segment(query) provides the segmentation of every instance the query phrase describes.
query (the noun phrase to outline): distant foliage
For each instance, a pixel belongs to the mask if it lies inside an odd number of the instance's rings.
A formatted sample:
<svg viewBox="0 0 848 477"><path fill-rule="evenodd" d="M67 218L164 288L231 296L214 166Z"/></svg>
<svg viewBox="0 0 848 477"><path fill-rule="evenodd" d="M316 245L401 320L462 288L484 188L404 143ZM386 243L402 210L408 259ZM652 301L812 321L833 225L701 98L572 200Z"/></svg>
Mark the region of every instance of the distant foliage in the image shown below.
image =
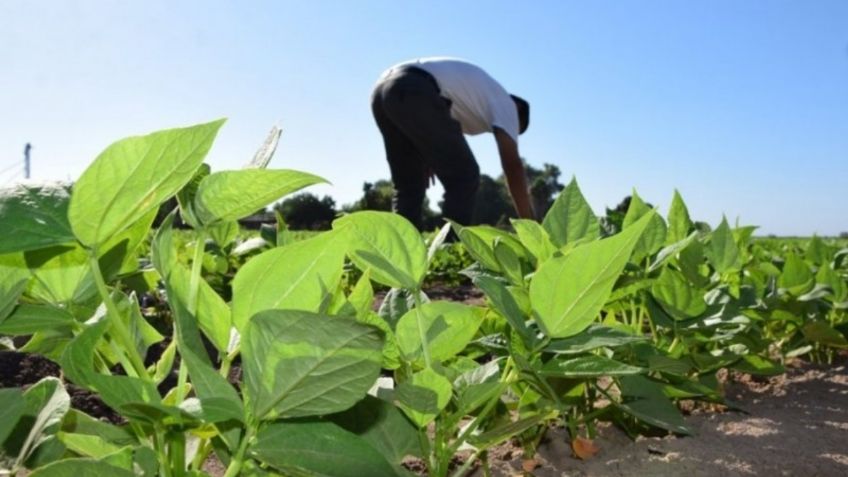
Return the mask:
<svg viewBox="0 0 848 477"><path fill-rule="evenodd" d="M335 202L331 197L326 195L319 199L316 195L307 192L290 197L275 205L274 209L281 214L289 228L293 230L328 230L332 221L336 215Z"/></svg>

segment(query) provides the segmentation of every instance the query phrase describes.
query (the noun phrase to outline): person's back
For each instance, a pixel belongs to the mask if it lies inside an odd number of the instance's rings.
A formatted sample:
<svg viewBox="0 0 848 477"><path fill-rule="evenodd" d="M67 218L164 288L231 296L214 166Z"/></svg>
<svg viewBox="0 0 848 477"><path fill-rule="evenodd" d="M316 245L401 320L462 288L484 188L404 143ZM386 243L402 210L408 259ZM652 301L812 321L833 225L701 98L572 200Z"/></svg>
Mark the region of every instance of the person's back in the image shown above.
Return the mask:
<svg viewBox="0 0 848 477"><path fill-rule="evenodd" d="M461 124L463 133L473 135L489 132L493 132L493 127L499 127L509 134L517 143L519 132L519 120L513 99L502 85L480 67L462 59L445 57L428 57L402 63L388 70L387 74L396 69L411 66L422 69L433 76L440 88L440 95L451 101L450 109L452 117Z"/></svg>
<svg viewBox="0 0 848 477"><path fill-rule="evenodd" d="M388 69L379 79L372 95L372 112L383 137L395 191L393 209L420 227L422 205L430 175L434 174L444 186L445 192L442 210L444 216L461 224L469 224L479 180L479 168L463 134L494 133L510 191L520 217L533 217L522 163L518 153L518 135L525 130L529 120L529 106L526 101L508 94L505 89L482 69L468 62L452 58L424 58L398 64Z"/></svg>

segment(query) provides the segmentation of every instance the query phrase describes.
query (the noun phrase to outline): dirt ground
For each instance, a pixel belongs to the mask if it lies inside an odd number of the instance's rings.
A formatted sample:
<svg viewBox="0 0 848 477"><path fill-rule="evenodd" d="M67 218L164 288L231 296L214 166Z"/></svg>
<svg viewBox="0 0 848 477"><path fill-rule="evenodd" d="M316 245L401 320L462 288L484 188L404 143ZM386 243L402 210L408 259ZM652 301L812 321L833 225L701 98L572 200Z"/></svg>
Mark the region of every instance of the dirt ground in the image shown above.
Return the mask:
<svg viewBox="0 0 848 477"><path fill-rule="evenodd" d="M549 431L536 456L537 466L527 477L650 476L681 476L690 477L713 476L848 476L848 360L843 359L838 365L824 366L802 363L788 369L787 374L764 381L751 380L747 375L736 376L726 387L728 397L738 404L745 412L718 412L698 409L685 419L696 435L692 437L639 438L635 443L614 426L603 426L594 444L601 450L592 458L584 462L573 457L566 432L556 429ZM0 351L0 387L31 384L45 375L58 375L58 367L40 357ZM522 476L521 450L506 446L491 453L493 476L506 477ZM81 390L72 389L73 406L108 419L111 415L97 398ZM213 467L208 469L215 476L223 473ZM478 469L476 477L483 475Z"/></svg>
<svg viewBox="0 0 848 477"><path fill-rule="evenodd" d="M753 381L744 377L728 384L728 398L734 400L746 412L723 412L697 411L685 419L696 435L692 437L641 438L633 442L621 431L611 426L604 427L595 441L600 450L592 459L581 461L572 456L566 433L555 429L549 432L537 455L538 467L530 475L535 477L594 476L681 476L690 477L713 476L848 476L848 367L843 363L835 366L798 365L783 375L764 382ZM517 456L510 461L493 462L493 475L508 477L521 476L521 459Z"/></svg>

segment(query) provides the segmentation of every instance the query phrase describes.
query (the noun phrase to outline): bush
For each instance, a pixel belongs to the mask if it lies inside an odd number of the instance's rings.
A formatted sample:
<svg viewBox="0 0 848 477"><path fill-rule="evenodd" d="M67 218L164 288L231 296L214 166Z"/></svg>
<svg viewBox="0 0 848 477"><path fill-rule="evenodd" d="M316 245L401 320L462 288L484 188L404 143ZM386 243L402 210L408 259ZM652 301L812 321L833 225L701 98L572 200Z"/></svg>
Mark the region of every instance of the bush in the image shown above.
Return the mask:
<svg viewBox="0 0 848 477"><path fill-rule="evenodd" d="M336 215L335 204L334 200L328 196L319 199L316 195L307 192L293 196L274 206L274 210L278 210L291 230L325 230L329 229L332 222Z"/></svg>

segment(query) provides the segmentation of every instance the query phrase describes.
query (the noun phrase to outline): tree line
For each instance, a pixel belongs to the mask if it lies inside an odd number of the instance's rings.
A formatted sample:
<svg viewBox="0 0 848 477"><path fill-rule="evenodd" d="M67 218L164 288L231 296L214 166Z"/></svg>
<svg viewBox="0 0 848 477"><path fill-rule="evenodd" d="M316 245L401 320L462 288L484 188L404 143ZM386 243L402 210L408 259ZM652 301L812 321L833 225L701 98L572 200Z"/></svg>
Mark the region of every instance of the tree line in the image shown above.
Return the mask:
<svg viewBox="0 0 848 477"><path fill-rule="evenodd" d="M362 196L354 202L337 208L335 200L328 195L320 196L307 192L292 196L274 205L273 209L280 213L289 227L294 230L324 230L329 228L334 218L341 212L347 213L362 210L391 210L393 187L391 181L382 179L373 182L364 182ZM503 227L507 226L510 219L516 217L503 174L495 178L481 173L472 221L474 225L484 224ZM551 206L556 196L564 187L560 180L561 171L556 165L544 164L540 170L527 165L527 172L531 195L537 215L541 217ZM425 197L424 212L424 225L426 229L436 229L443 223L440 211L440 204L434 209Z"/></svg>

